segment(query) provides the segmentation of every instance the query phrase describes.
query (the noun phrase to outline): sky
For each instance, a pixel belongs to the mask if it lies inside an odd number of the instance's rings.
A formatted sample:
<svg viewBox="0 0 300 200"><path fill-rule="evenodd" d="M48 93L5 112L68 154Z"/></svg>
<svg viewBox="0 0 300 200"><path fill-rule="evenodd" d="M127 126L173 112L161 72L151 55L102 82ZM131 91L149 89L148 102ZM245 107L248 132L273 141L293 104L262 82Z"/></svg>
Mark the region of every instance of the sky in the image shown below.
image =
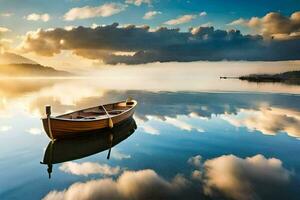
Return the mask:
<svg viewBox="0 0 300 200"><path fill-rule="evenodd" d="M230 60L266 61L300 60L300 8L299 0L279 0L275 1L255 0L250 1L234 0L122 0L115 1L76 0L0 0L0 46L1 52L8 51L17 53L28 57L40 62L47 62L51 63L55 60L67 65L72 61L84 65L97 65L106 64L110 65L123 64L131 65L155 62L173 62L211 61Z"/></svg>

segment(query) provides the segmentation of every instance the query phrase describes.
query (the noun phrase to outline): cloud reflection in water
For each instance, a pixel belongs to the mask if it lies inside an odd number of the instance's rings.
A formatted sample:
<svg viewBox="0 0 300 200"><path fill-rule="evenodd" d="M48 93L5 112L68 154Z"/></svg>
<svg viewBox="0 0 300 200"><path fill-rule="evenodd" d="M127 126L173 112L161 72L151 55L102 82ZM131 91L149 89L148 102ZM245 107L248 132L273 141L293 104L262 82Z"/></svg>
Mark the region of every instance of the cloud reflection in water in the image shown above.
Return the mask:
<svg viewBox="0 0 300 200"><path fill-rule="evenodd" d="M135 199L139 200L156 199L195 199L213 197L226 197L238 200L253 200L272 195L281 190L274 190L274 188L279 188L287 186L290 181L291 172L283 167L281 160L274 158L266 158L260 154L243 159L233 155L226 155L207 160L200 164L201 155L190 158L188 162L194 165L197 169L193 171L191 179L186 178L181 174L177 174L173 179L169 181L160 176L153 170L149 169L134 171L125 171L115 180L111 178L105 178L75 183L66 189L61 191L54 190L49 193L43 198L47 200L58 199L66 200L75 198L79 200L84 199Z"/></svg>

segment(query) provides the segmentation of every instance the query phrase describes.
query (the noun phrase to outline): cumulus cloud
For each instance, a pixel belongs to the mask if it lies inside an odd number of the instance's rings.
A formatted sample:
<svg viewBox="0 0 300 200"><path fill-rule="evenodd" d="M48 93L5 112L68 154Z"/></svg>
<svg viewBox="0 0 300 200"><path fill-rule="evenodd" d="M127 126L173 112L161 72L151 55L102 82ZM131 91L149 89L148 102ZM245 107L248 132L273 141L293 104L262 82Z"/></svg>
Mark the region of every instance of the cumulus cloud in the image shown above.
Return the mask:
<svg viewBox="0 0 300 200"><path fill-rule="evenodd" d="M181 16L175 19L171 19L171 20L165 22L164 24L169 25L177 25L187 23L191 21L196 18L197 18L197 15L185 15Z"/></svg>
<svg viewBox="0 0 300 200"><path fill-rule="evenodd" d="M184 194L187 187L188 187L189 183L185 178L179 175L175 176L174 180L168 181L159 176L155 171L148 169L149 170L131 171L125 171L117 180L109 179L108 178L104 179L93 180L83 183L75 183L68 188L62 191L52 191L46 195L43 199L46 200L51 200L53 199L58 200L79 199L77 200L86 199L120 199L141 199L145 200L156 199L179 199L189 195L188 194Z"/></svg>
<svg viewBox="0 0 300 200"><path fill-rule="evenodd" d="M193 170L191 174L192 181L193 180L200 182L203 180L203 175L201 171L199 170Z"/></svg>
<svg viewBox="0 0 300 200"><path fill-rule="evenodd" d="M202 157L200 155L196 155L196 156L191 157L188 159L188 163L193 166L197 168L200 168L201 166L201 161Z"/></svg>
<svg viewBox="0 0 300 200"><path fill-rule="evenodd" d="M28 16L25 16L25 19L29 21L40 21L38 20L45 22L49 21L50 19L50 15L46 13L44 14L31 13L33 14L29 14Z"/></svg>
<svg viewBox="0 0 300 200"><path fill-rule="evenodd" d="M153 19L156 15L163 14L159 11L150 11L146 13L145 14L143 18L144 19L148 20Z"/></svg>
<svg viewBox="0 0 300 200"><path fill-rule="evenodd" d="M280 13L276 12L271 12L260 18L258 17L253 17L250 19L245 19L241 18L233 21L234 22L229 23L229 25L243 25L254 29L266 37L272 37L276 39L281 39L300 38L300 11L292 13L290 16L285 16Z"/></svg>
<svg viewBox="0 0 300 200"><path fill-rule="evenodd" d="M246 23L246 20L242 18L240 18L238 19L233 21L227 24L227 25L231 26L238 25L242 25Z"/></svg>
<svg viewBox="0 0 300 200"><path fill-rule="evenodd" d="M87 176L91 174L114 175L119 174L121 170L119 166L115 167L112 167L106 164L102 164L91 162L78 163L74 162L70 161L72 162L66 162L62 164L59 168L61 171L72 174L76 175L80 175Z"/></svg>
<svg viewBox="0 0 300 200"><path fill-rule="evenodd" d="M227 114L220 116L224 119L233 125L237 127L246 127L251 130L256 130L268 135L275 135L281 132L284 132L293 137L300 137L300 112L293 110L281 108L271 107L263 107L257 110L249 109L240 109L236 115L231 115Z"/></svg>
<svg viewBox="0 0 300 200"><path fill-rule="evenodd" d="M149 134L154 135L160 135L160 131L152 126L148 124L143 124L143 125L139 127L142 129L143 129L143 131Z"/></svg>
<svg viewBox="0 0 300 200"><path fill-rule="evenodd" d="M178 128L182 130L188 131L192 131L195 127L194 127L186 122L183 121L177 118L173 118L165 116L165 120L164 122ZM200 132L202 132L201 130Z"/></svg>
<svg viewBox="0 0 300 200"><path fill-rule="evenodd" d="M145 133L153 135L160 135L160 131L151 125L147 123L148 118L142 119L138 117L135 117L136 122L139 128L140 129L144 131Z"/></svg>
<svg viewBox="0 0 300 200"><path fill-rule="evenodd" d="M197 199L214 197L227 198L239 200L247 200L264 199L265 195L276 195L276 192L285 187L290 181L292 172L284 168L281 161L275 158L267 158L259 154L254 156L245 158L240 158L233 155L226 155L207 160L196 170L192 171L191 181L187 179L182 175L178 174L171 180L167 180L161 177L154 171L150 169L135 171L124 171L116 180L109 178L105 178L93 180L86 182L78 182L61 191L54 190L49 192L43 199L51 200L52 199L59 199L63 200L74 199L135 199L151 200L149 199Z"/></svg>
<svg viewBox="0 0 300 200"><path fill-rule="evenodd" d="M0 34L3 33L10 32L11 30L5 27L0 27Z"/></svg>
<svg viewBox="0 0 300 200"><path fill-rule="evenodd" d="M146 4L151 5L152 1L153 0L126 0L125 3L129 4L133 4L137 6L141 6L142 4Z"/></svg>
<svg viewBox="0 0 300 200"><path fill-rule="evenodd" d="M33 128L35 127L28 129L27 132L33 135L40 135L42 132L43 131L39 128Z"/></svg>
<svg viewBox="0 0 300 200"><path fill-rule="evenodd" d="M129 159L131 158L131 155L125 154L119 151L118 149L114 148L114 149L111 154L111 158L118 160Z"/></svg>
<svg viewBox="0 0 300 200"><path fill-rule="evenodd" d="M98 17L108 17L119 13L125 10L126 9L126 5L118 3L107 3L100 6L94 7L87 6L83 7L78 7L70 9L64 16L64 19L67 21L72 21L78 19L84 19Z"/></svg>
<svg viewBox="0 0 300 200"><path fill-rule="evenodd" d="M260 154L252 157L240 158L233 155L226 155L205 161L204 166L204 173L203 182L204 192L208 195L213 196L217 196L221 194L233 199L240 200L251 200L260 199L260 192L265 191L263 192L274 193L277 187L279 189L290 181L291 172L284 168L281 161L275 158L266 158Z"/></svg>
<svg viewBox="0 0 300 200"><path fill-rule="evenodd" d="M261 35L243 35L237 30L223 31L225 30L216 30L212 27L195 27L186 32L182 32L178 29L170 29L163 27L157 29L153 31L147 26L138 26L130 25L121 27L116 23L111 25L94 27L77 27L70 30L66 30L62 28L58 28L51 30L44 30L40 29L36 31L28 32L19 47L22 53L34 52L39 55L50 56L58 54L63 50L70 50L76 55L110 64L126 63L127 64L137 64L153 62L163 62L176 61L183 62L205 60L213 61L226 60L274 61L277 60L295 60L300 59L300 41L296 39L290 40L265 40ZM115 54L117 52L135 52L133 55Z"/></svg>
<svg viewBox="0 0 300 200"><path fill-rule="evenodd" d="M155 120L164 123L185 131L189 131L195 130L198 132L204 132L204 131L199 125L195 125L190 123L188 119L187 121L185 117L186 116L178 115L175 117L164 116L160 116L154 115L155 116L149 115L145 117L147 118L145 119L150 120ZM142 125L145 127L145 124ZM154 132L153 134L155 134Z"/></svg>

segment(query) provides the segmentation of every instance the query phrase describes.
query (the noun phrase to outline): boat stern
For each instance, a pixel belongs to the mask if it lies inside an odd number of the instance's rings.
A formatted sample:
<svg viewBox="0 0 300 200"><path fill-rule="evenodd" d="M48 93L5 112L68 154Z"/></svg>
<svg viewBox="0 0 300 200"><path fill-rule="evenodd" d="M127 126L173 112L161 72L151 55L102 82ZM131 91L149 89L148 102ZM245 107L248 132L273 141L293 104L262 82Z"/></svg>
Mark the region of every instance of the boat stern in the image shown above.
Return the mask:
<svg viewBox="0 0 300 200"><path fill-rule="evenodd" d="M48 120L49 119L45 118L40 119L42 120L43 127L46 134L50 139L52 139L49 132Z"/></svg>

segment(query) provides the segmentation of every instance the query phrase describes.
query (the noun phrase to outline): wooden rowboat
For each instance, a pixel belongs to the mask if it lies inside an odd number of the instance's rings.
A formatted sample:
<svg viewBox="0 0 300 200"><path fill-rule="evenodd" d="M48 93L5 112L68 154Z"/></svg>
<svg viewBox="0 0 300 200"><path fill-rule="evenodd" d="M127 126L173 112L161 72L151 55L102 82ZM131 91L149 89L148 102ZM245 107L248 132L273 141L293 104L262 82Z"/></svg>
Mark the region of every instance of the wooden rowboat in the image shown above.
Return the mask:
<svg viewBox="0 0 300 200"><path fill-rule="evenodd" d="M103 129L86 133L81 136L83 137L77 137L60 140L50 141L45 151L43 161L40 163L48 166L47 170L49 174L49 178L51 177L52 169L54 164L80 159L108 150L108 154L107 158L109 159L110 151L113 147L125 140L134 133L137 127L134 119L132 117L118 124L111 129Z"/></svg>
<svg viewBox="0 0 300 200"><path fill-rule="evenodd" d="M103 105L93 107L65 114L54 117L50 116L51 114L51 110L50 106L46 106L46 111L47 117L42 119L44 129L49 138L53 140L77 136L93 131L108 128L113 128L114 124L118 124L125 120L130 118L134 113L137 103L137 101L133 100L128 100L124 101Z"/></svg>

